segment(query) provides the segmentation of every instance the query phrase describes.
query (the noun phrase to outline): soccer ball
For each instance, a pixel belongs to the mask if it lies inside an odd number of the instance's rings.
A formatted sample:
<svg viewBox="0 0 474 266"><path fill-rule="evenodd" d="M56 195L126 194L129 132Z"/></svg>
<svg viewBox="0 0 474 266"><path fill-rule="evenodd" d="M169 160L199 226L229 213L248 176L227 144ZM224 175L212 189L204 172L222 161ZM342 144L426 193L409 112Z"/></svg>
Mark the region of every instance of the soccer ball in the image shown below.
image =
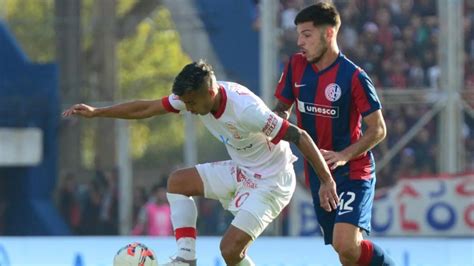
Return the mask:
<svg viewBox="0 0 474 266"><path fill-rule="evenodd" d="M115 256L113 262L113 266L158 266L157 258L151 249L141 243L131 243L120 249Z"/></svg>

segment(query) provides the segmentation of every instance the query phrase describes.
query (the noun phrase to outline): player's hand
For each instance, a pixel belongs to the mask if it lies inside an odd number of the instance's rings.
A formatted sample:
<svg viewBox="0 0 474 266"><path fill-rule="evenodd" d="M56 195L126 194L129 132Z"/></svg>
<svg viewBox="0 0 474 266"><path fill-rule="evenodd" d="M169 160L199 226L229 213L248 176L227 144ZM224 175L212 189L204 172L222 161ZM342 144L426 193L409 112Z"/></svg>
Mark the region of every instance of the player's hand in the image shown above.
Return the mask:
<svg viewBox="0 0 474 266"><path fill-rule="evenodd" d="M82 116L88 118L94 117L94 112L96 109L97 108L84 104L75 104L68 109L63 112L62 115L63 117L67 117L73 115L77 115Z"/></svg>
<svg viewBox="0 0 474 266"><path fill-rule="evenodd" d="M327 164L331 170L333 170L340 166L342 166L346 164L348 160L348 159L344 158L346 157L340 152L331 151L327 150L321 149L320 150Z"/></svg>
<svg viewBox="0 0 474 266"><path fill-rule="evenodd" d="M319 191L320 205L322 208L329 212L336 209L339 203L339 198L337 194L335 181L331 179L329 182L321 182Z"/></svg>

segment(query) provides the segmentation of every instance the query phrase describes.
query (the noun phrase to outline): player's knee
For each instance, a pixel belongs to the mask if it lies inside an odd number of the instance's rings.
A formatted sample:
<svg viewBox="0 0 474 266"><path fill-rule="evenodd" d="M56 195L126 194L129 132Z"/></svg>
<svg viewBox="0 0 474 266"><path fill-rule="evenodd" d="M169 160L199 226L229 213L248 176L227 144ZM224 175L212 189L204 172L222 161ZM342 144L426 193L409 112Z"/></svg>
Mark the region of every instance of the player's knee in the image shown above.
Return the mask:
<svg viewBox="0 0 474 266"><path fill-rule="evenodd" d="M341 261L348 261L346 260L352 261L353 259L357 259L358 252L359 248L356 244L346 240L346 241L335 239L334 239L332 244L334 249L338 254Z"/></svg>
<svg viewBox="0 0 474 266"><path fill-rule="evenodd" d="M220 245L221 254L225 261L227 265L235 265L239 263L244 257L242 250L236 243L230 243L222 241Z"/></svg>
<svg viewBox="0 0 474 266"><path fill-rule="evenodd" d="M179 173L180 170L178 170L171 173L167 181L167 192L172 193L183 194L183 192L182 188L184 187L182 184L182 178L180 174Z"/></svg>

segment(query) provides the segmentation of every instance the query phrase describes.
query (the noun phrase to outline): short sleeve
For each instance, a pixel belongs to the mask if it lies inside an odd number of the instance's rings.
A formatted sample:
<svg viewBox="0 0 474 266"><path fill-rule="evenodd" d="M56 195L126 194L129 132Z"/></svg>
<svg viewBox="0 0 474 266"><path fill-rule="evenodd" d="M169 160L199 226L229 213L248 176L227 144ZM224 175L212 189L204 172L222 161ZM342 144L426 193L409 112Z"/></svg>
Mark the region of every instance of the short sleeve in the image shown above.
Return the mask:
<svg viewBox="0 0 474 266"><path fill-rule="evenodd" d="M363 115L361 116L366 116L373 112L382 108L380 101L376 93L375 87L371 80L368 76L364 71L358 70L354 75L352 82L352 93L354 100L355 105L359 111Z"/></svg>
<svg viewBox="0 0 474 266"><path fill-rule="evenodd" d="M280 77L275 93L275 97L281 101L289 105L292 105L294 101L295 97L293 92L292 81L292 72L291 57Z"/></svg>
<svg viewBox="0 0 474 266"><path fill-rule="evenodd" d="M186 106L185 105L179 98L180 97L174 94L172 94L170 95L162 98L162 103L165 109L169 112L179 113L186 110Z"/></svg>
<svg viewBox="0 0 474 266"><path fill-rule="evenodd" d="M248 129L251 132L261 132L266 136L268 140L275 144L277 144L283 138L287 131L289 126L289 122L283 119L274 113L267 107L264 105L260 105L256 104L246 108L242 114L241 118L241 122L244 128Z"/></svg>

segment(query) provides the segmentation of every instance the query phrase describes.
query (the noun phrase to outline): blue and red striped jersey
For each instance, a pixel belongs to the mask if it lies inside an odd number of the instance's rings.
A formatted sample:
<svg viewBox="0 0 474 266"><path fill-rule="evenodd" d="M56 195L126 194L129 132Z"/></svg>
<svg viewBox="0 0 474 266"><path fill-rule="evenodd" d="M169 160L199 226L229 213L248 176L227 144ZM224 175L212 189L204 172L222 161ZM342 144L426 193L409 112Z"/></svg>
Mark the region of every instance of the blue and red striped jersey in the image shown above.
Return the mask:
<svg viewBox="0 0 474 266"><path fill-rule="evenodd" d="M364 71L340 53L334 63L324 69L320 70L313 64L309 63L301 53L292 56L284 70L276 89L275 96L281 101L290 105L295 104L295 109L299 126L307 131L312 137L319 148L334 151L341 151L358 140L362 135L361 121L362 117L382 108L372 82ZM332 173L338 183L349 177L351 179L369 179L373 176L375 165L371 151L349 161L346 165L336 168ZM305 161L305 170L307 179L312 175L316 175Z"/></svg>

